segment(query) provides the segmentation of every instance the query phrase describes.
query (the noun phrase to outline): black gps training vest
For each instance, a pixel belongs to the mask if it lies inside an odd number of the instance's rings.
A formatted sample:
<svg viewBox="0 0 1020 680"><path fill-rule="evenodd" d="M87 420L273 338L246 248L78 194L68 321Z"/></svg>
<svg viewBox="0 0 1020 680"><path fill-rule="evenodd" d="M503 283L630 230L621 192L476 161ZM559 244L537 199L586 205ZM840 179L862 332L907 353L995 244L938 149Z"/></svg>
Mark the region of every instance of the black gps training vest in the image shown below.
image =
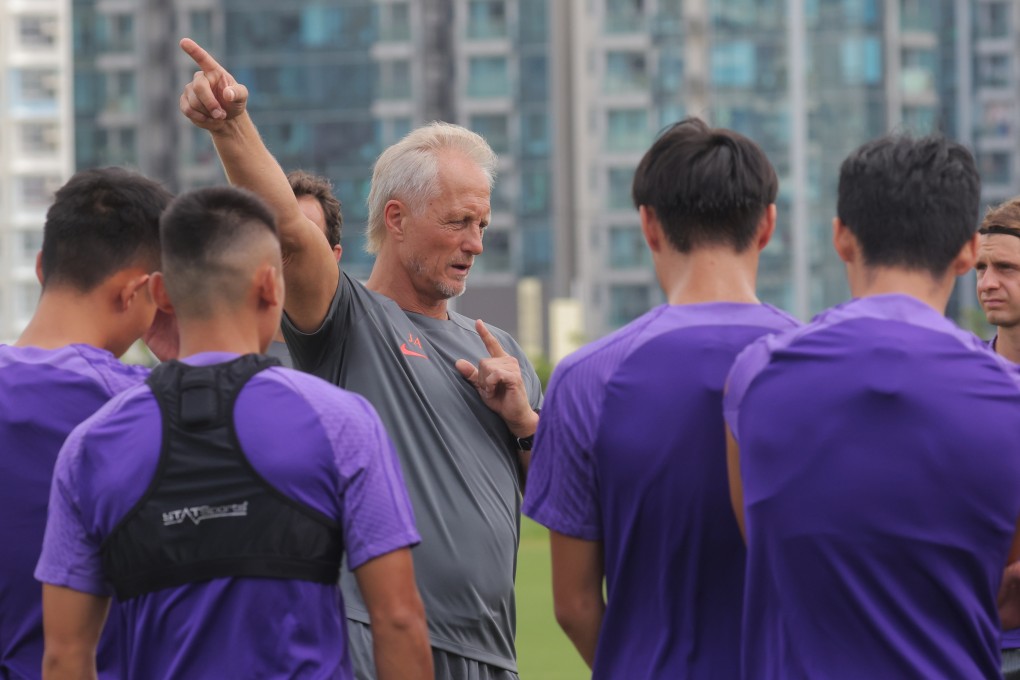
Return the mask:
<svg viewBox="0 0 1020 680"><path fill-rule="evenodd" d="M328 584L337 583L343 547L340 527L334 520L277 490L253 468L241 448L234 425L234 407L241 389L257 372L279 364L277 359L251 354L226 363L193 367L173 360L159 365L147 380L161 410L163 439L156 472L146 492L103 542L101 551L104 573L113 586L118 599L125 600L162 589L223 577L258 577L302 580Z"/></svg>

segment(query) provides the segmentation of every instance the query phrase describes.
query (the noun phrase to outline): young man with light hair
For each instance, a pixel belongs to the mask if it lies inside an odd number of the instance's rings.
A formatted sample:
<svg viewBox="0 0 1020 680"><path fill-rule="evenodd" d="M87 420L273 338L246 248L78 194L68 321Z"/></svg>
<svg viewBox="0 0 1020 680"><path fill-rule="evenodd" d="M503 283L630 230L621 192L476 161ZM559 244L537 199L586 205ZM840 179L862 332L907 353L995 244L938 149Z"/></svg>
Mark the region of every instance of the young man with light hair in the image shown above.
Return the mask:
<svg viewBox="0 0 1020 680"><path fill-rule="evenodd" d="M990 346L999 354L1014 363L1020 363L1020 198L1015 198L989 209L981 225L976 267L977 275L977 296L988 322L996 327L997 333ZM1013 641L1020 647L1020 636Z"/></svg>
<svg viewBox="0 0 1020 680"><path fill-rule="evenodd" d="M481 137L459 126L436 123L417 129L381 154L374 169L369 202L368 247L377 257L366 285L342 273L317 227L302 215L281 168L265 147L245 108L248 91L196 43L186 39L181 45L201 69L181 95L180 109L193 123L209 131L231 183L253 190L271 205L279 222L287 288L285 335L297 367L365 396L376 408L395 443L423 541L414 552L415 571L427 614L436 673L438 678L516 678L514 584L521 490L541 400L540 382L520 347L509 334L451 312L447 302L464 290L490 218L490 195L497 158ZM371 621L352 579L346 572L342 581L358 677L371 677Z"/></svg>
<svg viewBox="0 0 1020 680"><path fill-rule="evenodd" d="M91 677L95 646L112 595L116 597L125 625L120 636L123 678L257 678L285 680L311 676L344 680L353 676L338 578L342 558L354 573L374 623L378 677L393 680L429 680L432 672L424 610L415 587L410 549L419 539L392 445L372 407L362 398L261 355L279 326L284 289L279 245L273 215L253 194L231 187L214 187L181 195L169 206L161 221L163 270L152 277L152 295L160 308L177 316L182 360L161 363L143 384L123 392L71 433L57 460L45 539L35 576L42 582L46 648L43 665L45 680Z"/></svg>

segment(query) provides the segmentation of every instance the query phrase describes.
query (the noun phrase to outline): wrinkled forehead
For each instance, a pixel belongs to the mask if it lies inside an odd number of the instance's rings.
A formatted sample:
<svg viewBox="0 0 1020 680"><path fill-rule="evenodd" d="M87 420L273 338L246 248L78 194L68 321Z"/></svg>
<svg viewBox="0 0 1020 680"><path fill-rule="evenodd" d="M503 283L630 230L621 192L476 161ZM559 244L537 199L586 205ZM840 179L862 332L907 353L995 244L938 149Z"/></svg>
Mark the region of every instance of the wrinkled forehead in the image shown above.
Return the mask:
<svg viewBox="0 0 1020 680"><path fill-rule="evenodd" d="M978 255L980 259L991 259L1011 261L1020 263L1020 233L1015 234L1011 232L993 232L979 235Z"/></svg>

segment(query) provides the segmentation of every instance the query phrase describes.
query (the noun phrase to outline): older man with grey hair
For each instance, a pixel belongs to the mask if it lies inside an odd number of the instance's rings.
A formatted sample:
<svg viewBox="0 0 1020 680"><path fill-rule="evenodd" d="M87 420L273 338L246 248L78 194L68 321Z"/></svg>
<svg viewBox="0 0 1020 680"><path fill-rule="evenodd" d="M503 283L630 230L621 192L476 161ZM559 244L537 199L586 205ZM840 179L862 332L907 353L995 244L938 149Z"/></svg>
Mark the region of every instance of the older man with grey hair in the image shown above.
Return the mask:
<svg viewBox="0 0 1020 680"><path fill-rule="evenodd" d="M180 98L181 111L196 125L210 132L230 181L259 193L277 213L284 259L286 338L298 367L366 396L378 411L397 447L423 543L414 550L414 566L428 618L436 678L516 678L514 577L521 491L542 396L539 379L518 344L506 333L448 310L448 300L462 293L488 223L496 157L482 137L456 125L436 123L417 129L382 154L375 165L369 199L368 248L377 258L367 285L342 272L317 227L303 216L282 170L263 144L246 110L247 90L196 43L184 39L181 46L201 68ZM352 577L342 578L357 677L371 678L371 624Z"/></svg>

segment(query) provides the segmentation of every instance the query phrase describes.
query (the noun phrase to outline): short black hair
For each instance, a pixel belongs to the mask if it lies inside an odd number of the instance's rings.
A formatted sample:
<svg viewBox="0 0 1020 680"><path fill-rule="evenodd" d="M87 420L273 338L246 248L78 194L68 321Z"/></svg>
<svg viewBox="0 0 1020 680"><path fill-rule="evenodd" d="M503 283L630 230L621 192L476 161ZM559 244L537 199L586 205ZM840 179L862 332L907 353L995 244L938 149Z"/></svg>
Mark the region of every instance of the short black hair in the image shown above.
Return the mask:
<svg viewBox="0 0 1020 680"><path fill-rule="evenodd" d="M48 210L44 227L41 263L44 288L53 285L69 286L87 293L115 273L131 266L139 266L151 272L160 268L159 218L173 196L158 182L117 166L79 171L56 192L54 202Z"/></svg>
<svg viewBox="0 0 1020 680"><path fill-rule="evenodd" d="M288 173L287 178L296 197L311 196L318 201L323 211L326 229L325 234L330 246L335 247L341 243L343 220L341 202L335 197L331 183L328 179L299 169Z"/></svg>
<svg viewBox="0 0 1020 680"><path fill-rule="evenodd" d="M942 276L967 242L976 233L980 193L980 178L973 156L964 146L937 135L915 138L895 133L865 143L842 162L839 181L837 214L860 244L865 264L869 266L895 267L928 272L935 276Z"/></svg>
<svg viewBox="0 0 1020 680"><path fill-rule="evenodd" d="M279 236L273 212L255 194L243 189L232 187L208 187L181 194L167 208L160 221L160 234L163 256L163 268L168 292L175 307L196 315L203 315L214 310L213 300L233 297L248 281L237 281L236 271L225 265L224 256L262 233L268 233L278 240Z"/></svg>
<svg viewBox="0 0 1020 680"><path fill-rule="evenodd" d="M749 138L727 129L711 128L699 118L688 118L665 128L643 157L634 176L632 194L635 207L645 206L653 209L670 243L681 253L707 245L728 245L738 252L746 250L753 242L760 221L767 207L775 202L778 190L778 179L774 168L761 148Z"/></svg>

